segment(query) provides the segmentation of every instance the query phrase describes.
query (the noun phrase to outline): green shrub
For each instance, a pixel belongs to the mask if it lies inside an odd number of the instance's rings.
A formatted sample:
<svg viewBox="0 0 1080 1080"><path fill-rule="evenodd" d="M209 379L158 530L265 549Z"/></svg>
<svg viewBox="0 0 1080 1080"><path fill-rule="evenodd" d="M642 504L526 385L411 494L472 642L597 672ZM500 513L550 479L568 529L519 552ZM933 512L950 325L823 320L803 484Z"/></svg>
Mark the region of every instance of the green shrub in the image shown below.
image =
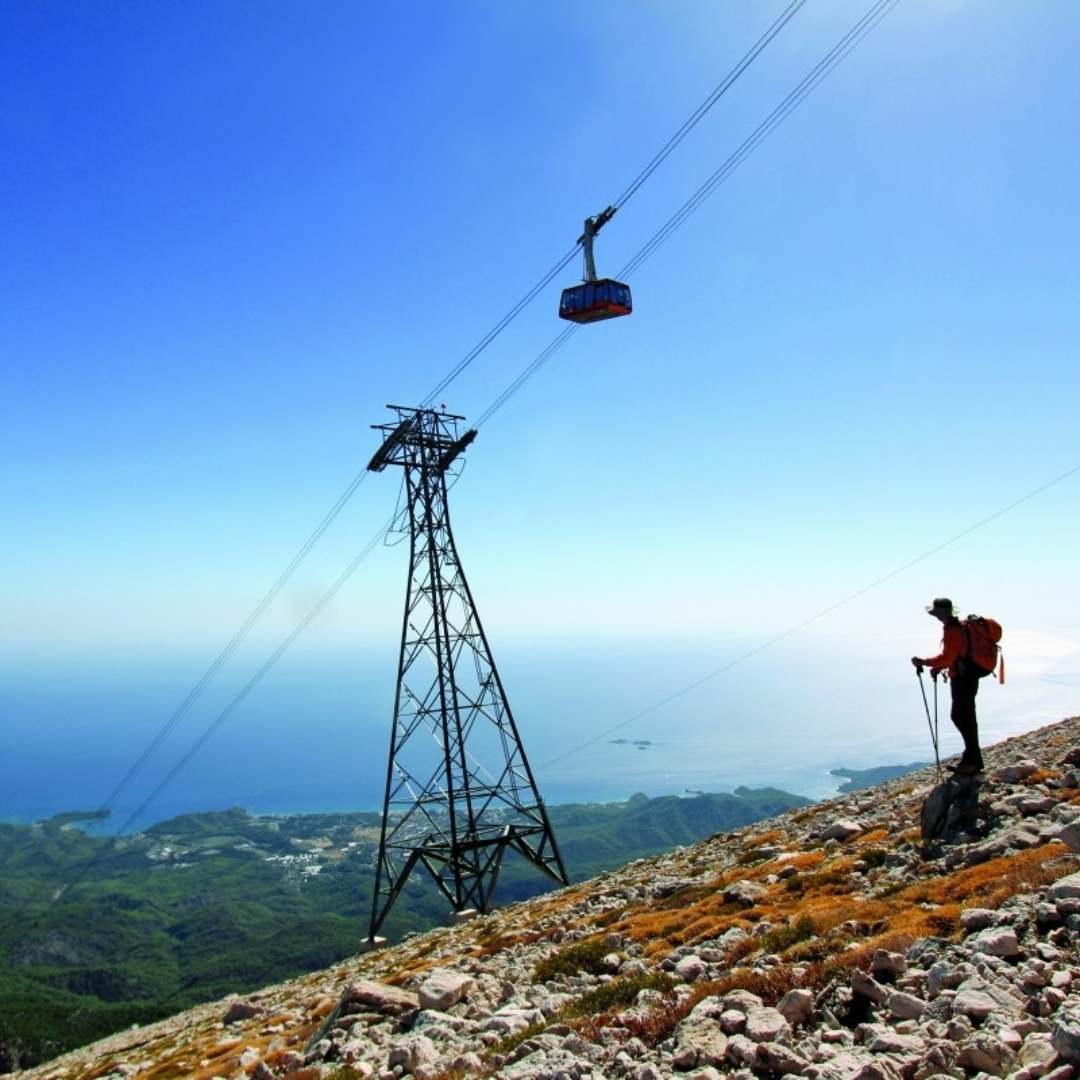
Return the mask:
<svg viewBox="0 0 1080 1080"><path fill-rule="evenodd" d="M601 961L610 950L606 947L602 938L594 937L568 946L539 962L534 969L534 980L543 982L559 976L571 976L583 971L589 974L598 974L602 972Z"/></svg>
<svg viewBox="0 0 1080 1080"><path fill-rule="evenodd" d="M879 848L869 848L861 853L859 857L870 869L877 868L881 866L885 863L888 853L885 849Z"/></svg>
<svg viewBox="0 0 1080 1080"><path fill-rule="evenodd" d="M633 1005L640 991L648 989L666 994L673 990L675 983L665 972L646 972L612 980L599 986L566 1005L560 1012L561 1016L568 1018L588 1017Z"/></svg>
<svg viewBox="0 0 1080 1080"><path fill-rule="evenodd" d="M782 953L796 944L814 936L815 930L813 922L808 916L802 915L793 923L773 928L760 938L758 944L768 953Z"/></svg>

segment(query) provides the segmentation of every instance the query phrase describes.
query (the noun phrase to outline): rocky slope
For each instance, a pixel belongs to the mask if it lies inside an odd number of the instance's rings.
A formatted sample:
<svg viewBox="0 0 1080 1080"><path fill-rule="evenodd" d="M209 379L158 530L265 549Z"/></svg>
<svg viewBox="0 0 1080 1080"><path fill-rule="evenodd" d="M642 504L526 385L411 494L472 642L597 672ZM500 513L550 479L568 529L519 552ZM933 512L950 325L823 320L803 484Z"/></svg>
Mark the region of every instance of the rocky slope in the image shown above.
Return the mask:
<svg viewBox="0 0 1080 1080"><path fill-rule="evenodd" d="M1080 1073L1080 790L1080 716L1000 744L987 753L987 778L969 802L974 818L932 845L920 840L920 811L936 779L930 769L658 856L577 885L257 993L195 1009L166 1021L112 1037L20 1075L61 1080L117 1078L386 1078L617 1078L802 1076L812 1080L921 1080L933 1076L1068 1080Z"/></svg>

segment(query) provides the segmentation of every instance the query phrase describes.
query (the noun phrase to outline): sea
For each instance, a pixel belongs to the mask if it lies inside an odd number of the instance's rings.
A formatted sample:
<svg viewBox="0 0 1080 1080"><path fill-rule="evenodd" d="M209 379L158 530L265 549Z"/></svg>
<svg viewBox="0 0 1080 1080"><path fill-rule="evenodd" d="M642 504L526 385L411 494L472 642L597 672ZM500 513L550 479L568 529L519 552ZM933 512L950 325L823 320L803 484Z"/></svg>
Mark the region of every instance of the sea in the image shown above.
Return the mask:
<svg viewBox="0 0 1080 1080"><path fill-rule="evenodd" d="M396 659L391 649L324 652L303 649L235 704L254 666L243 656L185 711L176 711L206 667L202 656L69 655L0 666L0 820L29 823L61 812L109 810L102 832L130 832L179 814L240 806L252 813L342 812L380 809L385 783ZM825 649L791 643L724 671L749 643L730 640L723 649L636 641L510 643L499 664L536 782L548 804L622 801L639 792L651 797L774 787L817 800L835 794L842 780L830 771L933 761L931 729L910 663L852 662ZM1004 687L984 683L980 700L984 744L1076 713L1078 686L1021 674ZM938 706L941 755L960 750L943 695Z"/></svg>

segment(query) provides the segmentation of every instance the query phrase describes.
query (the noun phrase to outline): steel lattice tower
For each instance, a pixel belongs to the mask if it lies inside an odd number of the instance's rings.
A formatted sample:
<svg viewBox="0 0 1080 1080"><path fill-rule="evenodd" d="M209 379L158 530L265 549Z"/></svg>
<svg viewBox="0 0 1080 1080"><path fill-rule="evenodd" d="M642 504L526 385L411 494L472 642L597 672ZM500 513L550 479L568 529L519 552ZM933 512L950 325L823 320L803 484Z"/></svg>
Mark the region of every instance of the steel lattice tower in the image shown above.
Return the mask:
<svg viewBox="0 0 1080 1080"><path fill-rule="evenodd" d="M458 416L429 409L392 406L397 422L374 426L385 438L368 467L375 472L393 464L404 468L410 556L396 695L368 947L375 946L377 932L416 865L424 866L456 912L488 911L504 854L511 848L562 885L568 882L549 818L532 773L459 558L450 525L447 489L448 470L477 434L473 429L458 437Z"/></svg>

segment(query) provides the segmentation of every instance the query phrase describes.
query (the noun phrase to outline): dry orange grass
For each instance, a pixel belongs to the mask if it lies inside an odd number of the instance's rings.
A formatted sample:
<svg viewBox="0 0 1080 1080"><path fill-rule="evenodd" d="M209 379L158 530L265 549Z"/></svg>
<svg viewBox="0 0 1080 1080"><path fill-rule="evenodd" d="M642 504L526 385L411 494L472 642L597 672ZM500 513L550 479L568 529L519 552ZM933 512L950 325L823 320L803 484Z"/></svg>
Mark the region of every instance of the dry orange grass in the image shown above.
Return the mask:
<svg viewBox="0 0 1080 1080"><path fill-rule="evenodd" d="M895 948L922 936L951 936L960 932L960 911L967 906L997 906L1008 897L1051 882L1074 868L1071 860L1061 858L1061 845L1047 845L910 885L887 897L865 898L853 894L850 881L853 859L845 854L826 862L820 850L799 857L805 882L798 894L774 885L757 905L735 910L722 898L723 885L740 878L764 877L767 872L751 873L737 867L720 875L709 889L696 889L678 895L679 910L643 908L630 912L612 925L643 946L646 957L658 958L676 947L715 938L736 925L746 929L762 919L781 927L804 915L813 921L819 941L796 944L781 956L819 961L831 950L834 960L846 966L867 962L875 948ZM730 955L735 962L759 947L752 940ZM858 949L848 948L857 939Z"/></svg>
<svg viewBox="0 0 1080 1080"><path fill-rule="evenodd" d="M890 831L884 828L879 828L870 831L855 839L855 845L860 848L877 845L884 841L889 839L891 835Z"/></svg>

